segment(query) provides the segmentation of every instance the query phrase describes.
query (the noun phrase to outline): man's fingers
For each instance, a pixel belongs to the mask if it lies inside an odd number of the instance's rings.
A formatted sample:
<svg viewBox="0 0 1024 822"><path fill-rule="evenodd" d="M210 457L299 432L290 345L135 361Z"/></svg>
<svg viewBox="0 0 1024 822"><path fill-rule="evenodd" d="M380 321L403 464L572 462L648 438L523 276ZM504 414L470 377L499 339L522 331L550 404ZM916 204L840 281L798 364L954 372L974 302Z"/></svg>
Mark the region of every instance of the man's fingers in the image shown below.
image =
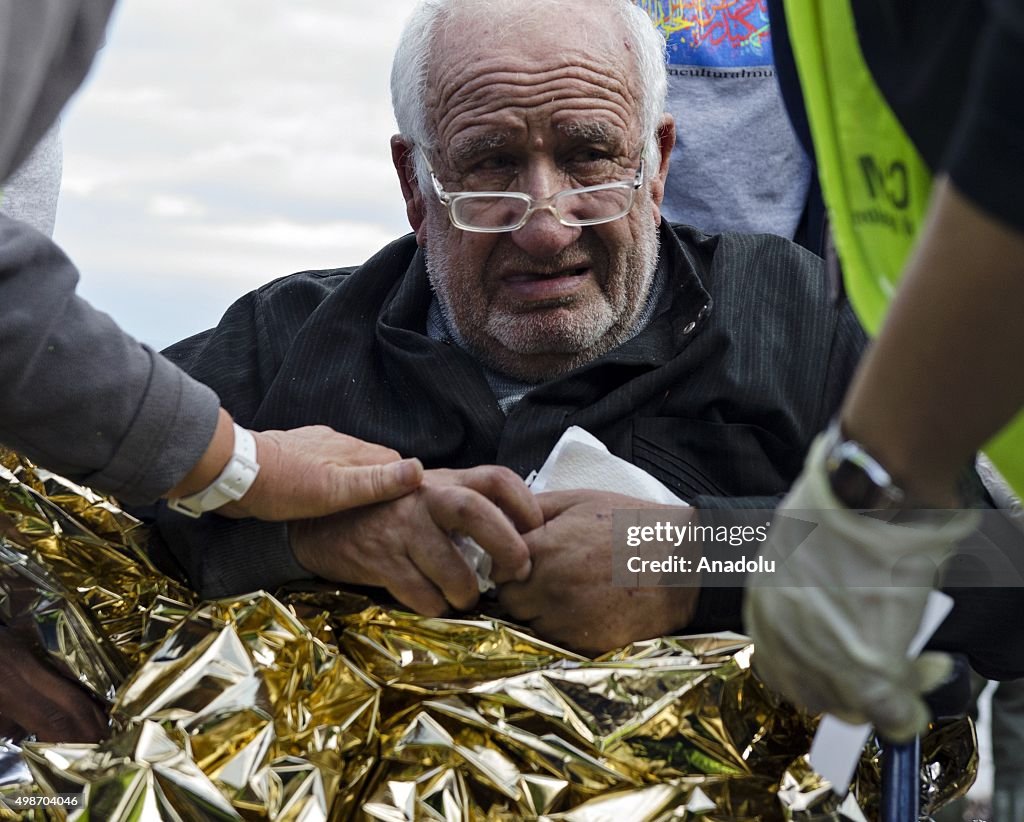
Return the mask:
<svg viewBox="0 0 1024 822"><path fill-rule="evenodd" d="M500 586L498 593L499 602L509 615L518 621L528 623L537 618L543 611L543 602L534 582L510 582Z"/></svg>
<svg viewBox="0 0 1024 822"><path fill-rule="evenodd" d="M553 491L537 494L536 498L540 507L544 522L550 521L584 500L583 492L572 490L567 491Z"/></svg>
<svg viewBox="0 0 1024 822"><path fill-rule="evenodd" d="M440 617L448 611L448 605L442 593L410 563L406 570L397 571L391 575L385 587L392 595L404 605L419 614L430 617Z"/></svg>
<svg viewBox="0 0 1024 822"><path fill-rule="evenodd" d="M541 526L544 520L536 495L531 492L522 479L510 469L499 466L482 466L459 472L459 483L476 491L494 503L513 523L520 534Z"/></svg>
<svg viewBox="0 0 1024 822"><path fill-rule="evenodd" d="M458 610L470 610L477 604L479 597L479 587L474 573L447 535L438 533L436 539L420 539L410 549L410 558L420 572L440 590L445 600Z"/></svg>
<svg viewBox="0 0 1024 822"><path fill-rule="evenodd" d="M529 575L531 566L530 555L525 543L513 524L493 503L472 489L459 486L425 487L423 493L433 520L442 531L459 533L471 537L491 556L493 563L493 579L497 582L526 579Z"/></svg>

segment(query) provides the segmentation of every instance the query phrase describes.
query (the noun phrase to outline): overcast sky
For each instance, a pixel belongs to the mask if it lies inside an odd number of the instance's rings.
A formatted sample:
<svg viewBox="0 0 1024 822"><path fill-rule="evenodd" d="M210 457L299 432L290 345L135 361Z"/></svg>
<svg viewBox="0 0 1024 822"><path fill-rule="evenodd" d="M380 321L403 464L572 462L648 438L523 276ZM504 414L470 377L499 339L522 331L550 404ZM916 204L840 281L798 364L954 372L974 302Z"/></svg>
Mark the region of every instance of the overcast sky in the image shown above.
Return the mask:
<svg viewBox="0 0 1024 822"><path fill-rule="evenodd" d="M82 270L81 293L139 338L159 348L214 324L233 299L272 278L305 269L358 264L386 242L408 231L400 190L390 162L388 139L395 129L389 101L388 73L398 33L415 1L286 0L121 0L102 52L88 82L66 111L63 123L65 169L55 237Z"/></svg>

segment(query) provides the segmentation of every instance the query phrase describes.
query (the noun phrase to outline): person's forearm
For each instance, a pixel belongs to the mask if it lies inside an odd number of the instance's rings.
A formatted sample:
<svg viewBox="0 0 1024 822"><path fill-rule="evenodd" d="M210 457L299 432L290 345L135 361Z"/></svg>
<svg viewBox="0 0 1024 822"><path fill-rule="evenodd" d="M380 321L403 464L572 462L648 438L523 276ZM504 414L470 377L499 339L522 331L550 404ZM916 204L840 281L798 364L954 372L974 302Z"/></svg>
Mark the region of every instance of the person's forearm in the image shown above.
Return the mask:
<svg viewBox="0 0 1024 822"><path fill-rule="evenodd" d="M986 216L944 180L937 183L930 216L882 330L863 361L840 413L845 434L863 444L892 474L914 500L927 504L953 504L956 474L971 460L973 453L1009 421L1024 402L1024 380L1020 379L1020 358L1024 352L1024 236Z"/></svg>
<svg viewBox="0 0 1024 822"><path fill-rule="evenodd" d="M75 294L78 271L53 242L19 222L0 217L0 383L0 442L48 468L134 504L152 501L181 480L208 447L217 421L218 398L213 391L190 378L117 327L110 317L96 310Z"/></svg>
<svg viewBox="0 0 1024 822"><path fill-rule="evenodd" d="M60 249L42 235L15 221L0 217L0 383L0 443L59 473L117 496L125 503L148 503L160 497L190 496L215 482L233 454L235 437L231 418L220 405L216 393L137 341L75 294L78 272ZM224 514L275 519L302 518L394 498L418 487L423 467L416 461L401 461L393 450L342 435L320 425L283 432L256 432L256 457L261 469L243 499L222 509Z"/></svg>

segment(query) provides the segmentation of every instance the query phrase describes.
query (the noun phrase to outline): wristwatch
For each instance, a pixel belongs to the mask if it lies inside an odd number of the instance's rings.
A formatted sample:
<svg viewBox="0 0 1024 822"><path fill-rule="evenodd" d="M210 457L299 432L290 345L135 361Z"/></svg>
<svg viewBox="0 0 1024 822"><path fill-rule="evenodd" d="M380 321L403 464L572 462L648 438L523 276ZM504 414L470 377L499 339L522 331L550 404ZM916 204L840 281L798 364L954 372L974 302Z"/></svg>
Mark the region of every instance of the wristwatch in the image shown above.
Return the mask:
<svg viewBox="0 0 1024 822"><path fill-rule="evenodd" d="M234 428L234 447L232 456L224 469L211 485L199 492L188 496L168 500L168 508L191 518L198 518L202 513L215 510L231 501L237 501L248 491L256 478L260 467L256 460L256 445L253 433L235 423Z"/></svg>
<svg viewBox="0 0 1024 822"><path fill-rule="evenodd" d="M844 437L837 419L831 425L826 433L825 468L831 489L836 498L848 508L856 510L883 510L906 507L906 494L893 480L888 471L857 441Z"/></svg>

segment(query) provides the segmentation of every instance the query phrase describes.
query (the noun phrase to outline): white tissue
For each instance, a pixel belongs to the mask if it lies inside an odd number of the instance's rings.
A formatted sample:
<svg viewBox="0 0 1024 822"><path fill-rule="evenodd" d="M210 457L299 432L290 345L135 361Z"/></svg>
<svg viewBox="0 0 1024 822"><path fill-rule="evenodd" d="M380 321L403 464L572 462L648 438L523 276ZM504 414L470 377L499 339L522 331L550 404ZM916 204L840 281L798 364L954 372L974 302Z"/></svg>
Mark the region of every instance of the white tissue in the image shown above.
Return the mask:
<svg viewBox="0 0 1024 822"><path fill-rule="evenodd" d="M660 504L688 506L663 484L642 469L610 453L602 442L581 427L573 426L566 430L554 447L539 471L533 473L526 481L534 493L580 489L613 492ZM496 587L491 577L492 565L491 557L472 538L453 534L453 543L476 574L479 591L483 593Z"/></svg>
<svg viewBox="0 0 1024 822"><path fill-rule="evenodd" d="M491 577L493 565L491 556L472 538L458 533L452 533L450 537L455 547L476 575L479 593L484 593L495 588L496 585Z"/></svg>
<svg viewBox="0 0 1024 822"><path fill-rule="evenodd" d="M688 505L668 489L665 485L642 469L610 453L603 443L581 427L573 426L566 430L541 468L528 483L535 493L554 491L583 489L618 493L656 503L683 506Z"/></svg>

